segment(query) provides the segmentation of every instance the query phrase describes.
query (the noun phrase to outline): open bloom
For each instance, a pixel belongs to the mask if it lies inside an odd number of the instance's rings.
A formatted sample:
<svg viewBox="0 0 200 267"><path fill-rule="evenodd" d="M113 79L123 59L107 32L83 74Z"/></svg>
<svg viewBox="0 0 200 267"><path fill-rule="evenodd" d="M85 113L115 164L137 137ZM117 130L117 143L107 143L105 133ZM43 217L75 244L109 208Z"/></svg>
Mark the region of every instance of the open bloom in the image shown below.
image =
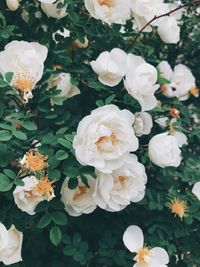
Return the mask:
<svg viewBox="0 0 200 267"><path fill-rule="evenodd" d="M150 110L157 106L157 100L155 96L154 95L155 91L160 87L157 83L156 85L157 77L157 72L156 68L149 64L145 62L145 61L142 57L133 55L134 54L128 54L127 59L127 73L125 78L124 85L130 95L134 97L139 103L143 111L146 110Z"/></svg>
<svg viewBox="0 0 200 267"><path fill-rule="evenodd" d="M67 16L67 5L63 6L65 7L59 8L56 6L60 3L64 4L64 0L59 0L55 2L56 1L40 0L41 4L41 7L44 12L45 12L48 17L52 17L58 19L60 19L66 16Z"/></svg>
<svg viewBox="0 0 200 267"><path fill-rule="evenodd" d="M57 87L57 89L61 91L60 93L50 99L52 104L56 104L57 100L61 97L62 97L64 101L65 99L70 98L76 95L80 94L80 92L79 88L71 83L71 75L68 73L61 73L57 74L53 74L50 79L49 82L49 89L54 88L52 87Z"/></svg>
<svg viewBox="0 0 200 267"><path fill-rule="evenodd" d="M132 202L139 202L144 197L147 179L147 178L143 164L139 163L135 155L130 154L123 166L109 174L101 173L103 172L96 171L97 178L96 182L96 186L94 194L94 200L99 207L105 210L114 212L119 211L125 208Z"/></svg>
<svg viewBox="0 0 200 267"><path fill-rule="evenodd" d="M138 112L140 113L135 113L135 120L133 125L134 131L135 129L136 136L148 135L150 133L153 126L153 123L152 118L150 114L146 112Z"/></svg>
<svg viewBox="0 0 200 267"><path fill-rule="evenodd" d="M181 151L178 146L177 143L176 138L173 136L168 134L168 131L164 133L155 135L150 141L149 143L148 150L149 157L152 162L156 165L162 167L162 168L170 166L178 167L180 165L181 161Z"/></svg>
<svg viewBox="0 0 200 267"><path fill-rule="evenodd" d="M117 106L113 105L107 105L96 109L91 112L91 114L82 119L78 126L77 134L74 138L73 142L73 146L75 150L75 154L78 161L83 165L89 165L94 167L98 170L105 173L110 173L114 170L122 166L131 151L135 152L138 148L138 140L135 135L134 130L132 126L134 122L134 115L130 111L126 110L120 110Z"/></svg>
<svg viewBox="0 0 200 267"><path fill-rule="evenodd" d="M13 78L10 85L18 90L23 97L26 103L32 96L32 91L38 81L42 78L44 67L44 62L47 56L48 51L46 47L35 42L30 43L25 41L13 41L6 45L4 51L0 52L0 73L4 75L5 73L9 72L13 72L14 74Z"/></svg>
<svg viewBox="0 0 200 267"><path fill-rule="evenodd" d="M106 51L101 53L96 60L97 61L91 61L90 63L93 70L98 74L98 78L100 82L106 85L111 87L115 86L120 83L126 72L126 68L127 54L122 50L118 48L115 48L111 50L111 52Z"/></svg>
<svg viewBox="0 0 200 267"><path fill-rule="evenodd" d="M131 12L131 1L129 0L122 0L124 1L118 0L85 0L85 6L87 10L90 14L91 16L104 22L110 25L113 23L120 24L125 24L128 19L130 18Z"/></svg>
<svg viewBox="0 0 200 267"><path fill-rule="evenodd" d="M166 3L165 4L163 0L134 0L136 1L132 1L132 11L134 19L134 27L138 28L138 30L140 30L150 21L156 16L158 16L166 13L171 11L171 10L176 8L178 6L175 4L170 4ZM150 23L151 24L142 31L146 32L150 32L152 30L152 26L156 26L158 31L158 33L163 42L168 43L177 43L180 39L180 28L178 25L178 21L181 19L182 15L182 11L178 11L173 13L169 16L166 16L155 20Z"/></svg>
<svg viewBox="0 0 200 267"><path fill-rule="evenodd" d="M72 216L79 216L83 214L88 214L93 212L96 208L96 204L93 199L93 195L95 186L95 179L87 174L87 181L89 185L89 187L86 186L82 181L80 177L76 177L78 178L78 184L77 188L71 190L68 186L68 182L70 178L68 176L64 181L61 190L61 200L64 204L65 206L65 210Z"/></svg>
<svg viewBox="0 0 200 267"><path fill-rule="evenodd" d="M2 223L0 223L0 261L2 261L5 265L9 265L22 261L21 254L22 245L23 239L23 234L16 229L14 225L13 224L9 230L8 231Z"/></svg>
<svg viewBox="0 0 200 267"><path fill-rule="evenodd" d="M19 209L29 214L30 215L34 215L35 213L35 208L39 202L46 200L49 201L55 196L53 186L52 187L53 182L47 179L49 178L45 177L44 177L39 180L34 176L29 176L24 178L21 180L25 183L24 184L23 186L17 186L13 192L14 200Z"/></svg>
<svg viewBox="0 0 200 267"><path fill-rule="evenodd" d="M193 187L192 189L192 193L200 200L200 182L196 182Z"/></svg>
<svg viewBox="0 0 200 267"><path fill-rule="evenodd" d="M166 267L169 262L169 258L168 254L165 249L164 249L160 247L151 248L146 246L144 246L144 238L142 230L137 226L133 225L127 228L123 236L123 240L124 244L130 252L135 253L136 253L136 257L135 255L134 260L138 263L135 263L133 267Z"/></svg>
<svg viewBox="0 0 200 267"><path fill-rule="evenodd" d="M34 173L38 172L42 172L47 166L48 168L48 162L47 164L48 157L43 155L36 149L30 149L24 156L20 162L22 170L27 170Z"/></svg>
<svg viewBox="0 0 200 267"><path fill-rule="evenodd" d="M162 91L165 96L170 97L175 97L179 98L179 100L183 101L188 99L192 90L196 89L195 79L190 69L186 66L182 64L179 64L175 66L174 70L173 71L171 67L167 61L162 61L158 66L159 71L160 71L162 76L171 82L168 84L164 84L162 87ZM198 96L198 90L197 93L195 96Z"/></svg>

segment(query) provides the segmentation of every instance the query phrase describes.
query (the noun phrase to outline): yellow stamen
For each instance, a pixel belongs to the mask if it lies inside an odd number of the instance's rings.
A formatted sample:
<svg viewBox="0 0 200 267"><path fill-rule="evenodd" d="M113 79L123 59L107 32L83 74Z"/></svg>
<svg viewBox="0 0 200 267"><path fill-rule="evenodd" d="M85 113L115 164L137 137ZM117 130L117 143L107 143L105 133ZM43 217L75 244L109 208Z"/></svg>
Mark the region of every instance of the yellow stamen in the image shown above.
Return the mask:
<svg viewBox="0 0 200 267"><path fill-rule="evenodd" d="M19 90L22 93L26 93L30 91L34 88L35 82L34 78L28 73L19 73L15 75L13 79L12 86Z"/></svg>
<svg viewBox="0 0 200 267"><path fill-rule="evenodd" d="M190 94L196 97L200 96L199 95L199 89L196 87L192 87L192 89L191 87L189 91L190 93Z"/></svg>
<svg viewBox="0 0 200 267"><path fill-rule="evenodd" d="M102 143L111 141L112 145L116 145L118 141L118 140L115 134L113 133L112 132L111 136L101 136L95 143L98 148Z"/></svg>
<svg viewBox="0 0 200 267"><path fill-rule="evenodd" d="M127 178L123 176L119 176L119 181L122 186L124 186L126 179Z"/></svg>
<svg viewBox="0 0 200 267"><path fill-rule="evenodd" d="M140 249L139 249L135 258L133 259L136 261L138 261L136 262L144 265L144 266L148 266L149 261L148 257L150 256L150 248L148 247L144 247Z"/></svg>
<svg viewBox="0 0 200 267"><path fill-rule="evenodd" d="M169 205L169 207L171 211L171 213L174 213L176 217L177 214L181 219L181 220L187 215L188 209L186 201L181 200L177 198L173 198L175 199L172 199Z"/></svg>
<svg viewBox="0 0 200 267"><path fill-rule="evenodd" d="M75 200L80 200L86 193L87 195L87 193L89 189L89 188L85 186L79 186L78 189L73 198Z"/></svg>
<svg viewBox="0 0 200 267"><path fill-rule="evenodd" d="M52 185L54 182L49 180L47 176L45 176L41 178L33 190L34 192L39 193L42 197L46 197L48 199L46 200L51 200L54 196L54 190Z"/></svg>
<svg viewBox="0 0 200 267"><path fill-rule="evenodd" d="M107 6L109 8L113 7L113 0L99 0L99 4L102 6Z"/></svg>
<svg viewBox="0 0 200 267"><path fill-rule="evenodd" d="M26 153L26 157L25 168L23 165L22 168L28 169L34 173L38 172L42 172L48 165L48 163L46 162L48 159L48 157L43 155L40 153L39 153L37 149L31 149L30 151Z"/></svg>

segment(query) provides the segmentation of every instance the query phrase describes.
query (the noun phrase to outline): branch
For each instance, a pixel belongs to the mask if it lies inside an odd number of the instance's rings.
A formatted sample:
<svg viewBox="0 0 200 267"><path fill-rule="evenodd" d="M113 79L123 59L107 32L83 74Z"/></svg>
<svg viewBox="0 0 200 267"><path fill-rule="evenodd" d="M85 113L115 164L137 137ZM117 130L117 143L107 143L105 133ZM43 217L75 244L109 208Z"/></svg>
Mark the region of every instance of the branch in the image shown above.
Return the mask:
<svg viewBox="0 0 200 267"><path fill-rule="evenodd" d="M140 35L146 28L147 27L154 21L158 19L163 17L168 16L173 13L179 10L192 4L195 4L200 3L200 0L194 0L190 2L179 6L176 8L168 12L158 16L155 15L142 29L138 32L133 42L134 45L135 43L139 37Z"/></svg>

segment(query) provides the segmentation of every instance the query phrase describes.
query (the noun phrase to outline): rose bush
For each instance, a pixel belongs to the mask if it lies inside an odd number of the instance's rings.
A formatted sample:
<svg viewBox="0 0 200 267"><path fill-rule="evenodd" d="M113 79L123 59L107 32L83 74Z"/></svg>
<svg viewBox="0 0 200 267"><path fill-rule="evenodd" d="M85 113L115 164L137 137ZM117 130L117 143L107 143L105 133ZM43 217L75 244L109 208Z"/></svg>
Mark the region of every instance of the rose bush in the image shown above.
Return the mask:
<svg viewBox="0 0 200 267"><path fill-rule="evenodd" d="M199 161L200 147L200 118L199 95L200 80L199 49L200 30L199 17L199 0L183 1L182 5L171 0L36 0L1 0L0 5L0 210L0 266L27 267L80 267L114 267L118 266L129 267L195 267L200 266L200 258L198 245L200 237L200 165Z"/></svg>

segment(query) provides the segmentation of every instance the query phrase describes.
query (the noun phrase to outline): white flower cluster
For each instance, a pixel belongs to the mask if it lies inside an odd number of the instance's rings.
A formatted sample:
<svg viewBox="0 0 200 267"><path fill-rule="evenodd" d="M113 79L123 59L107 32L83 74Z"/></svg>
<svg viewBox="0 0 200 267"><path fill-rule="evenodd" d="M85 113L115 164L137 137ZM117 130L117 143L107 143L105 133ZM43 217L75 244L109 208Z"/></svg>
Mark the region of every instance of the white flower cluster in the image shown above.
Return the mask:
<svg viewBox="0 0 200 267"><path fill-rule="evenodd" d="M83 165L93 166L96 171L96 181L91 177L87 177L90 187L85 186L80 178L78 187L73 191L68 188L68 177L64 182L61 190L62 200L68 213L73 216L78 216L84 213L91 213L96 207L96 205L105 210L113 212L122 210L132 202L138 202L144 198L147 180L147 176L143 164L139 163L137 157L131 153L136 151L139 146L138 136L149 134L153 125L151 116L146 112L142 112L134 114L127 110L120 110L116 105L107 105L92 111L91 115L86 116L78 125L77 134L74 138L73 145L77 160ZM173 166L178 167L181 161L181 152L179 148L175 137L166 133L155 135L150 141L148 150L151 161L158 166L163 167Z"/></svg>
<svg viewBox="0 0 200 267"><path fill-rule="evenodd" d="M154 18L167 13L177 8L181 4L173 3L164 3L164 0L84 0L85 7L92 17L110 25L114 23L119 24L126 24L126 21L132 18L134 19L134 23L133 28L140 30L144 28L143 32L148 32L152 30L152 27L157 27L157 31L159 35L163 42L168 43L175 43L179 42L180 38L180 29L179 22L182 16L182 9L174 12L167 16L162 16L162 17L152 21L146 28L143 27ZM64 0L37 0L41 3L41 7L48 17L52 17L57 19L61 19L67 15L67 11L68 5L64 4ZM19 0L6 0L7 5L10 10L13 11L17 10L19 6ZM22 15L24 18L24 11Z"/></svg>
<svg viewBox="0 0 200 267"><path fill-rule="evenodd" d="M162 0L85 0L85 6L91 16L104 22L110 25L114 23L121 24L125 24L132 16L134 19L134 28L140 30L149 22L154 18L169 12L179 6L176 3L172 4L166 3ZM151 31L153 26L157 27L158 33L163 42L168 43L177 43L180 39L180 28L178 24L182 16L182 11L178 11L170 14L170 16L165 16L155 20L151 24L143 30L147 32Z"/></svg>
<svg viewBox="0 0 200 267"><path fill-rule="evenodd" d="M139 135L146 134L151 131L152 123L151 116L146 113L139 113L134 116L129 110L120 110L116 105L108 105L92 111L91 115L86 116L79 124L73 143L77 160L83 165L87 165L95 167L97 176L96 181L92 176L87 176L89 187L83 184L80 178L78 187L73 191L68 188L68 177L64 182L61 190L62 200L64 202L66 211L73 216L78 216L84 213L91 213L97 206L108 211L119 211L123 209L132 202L138 202L144 197L147 179L143 164L139 163L137 158L134 154L130 154L138 149L139 143L134 130L135 128ZM150 121L144 127L144 123L147 117L150 117Z"/></svg>
<svg viewBox="0 0 200 267"><path fill-rule="evenodd" d="M16 229L14 225L13 224L9 230L7 230L5 226L0 222L0 262L2 262L6 265L10 265L16 263L20 261L22 261L21 254L22 245L23 239L23 234Z"/></svg>
<svg viewBox="0 0 200 267"><path fill-rule="evenodd" d="M108 86L112 87L120 83L125 75L124 85L130 95L134 97L138 101L141 106L142 110L150 110L157 106L157 101L154 95L155 91L160 87L156 84L157 78L157 71L155 67L147 63L141 56L137 56L132 54L127 54L122 50L118 48L114 48L110 53L106 51L101 53L96 60L90 63L94 71L98 74L98 78L100 82Z"/></svg>

